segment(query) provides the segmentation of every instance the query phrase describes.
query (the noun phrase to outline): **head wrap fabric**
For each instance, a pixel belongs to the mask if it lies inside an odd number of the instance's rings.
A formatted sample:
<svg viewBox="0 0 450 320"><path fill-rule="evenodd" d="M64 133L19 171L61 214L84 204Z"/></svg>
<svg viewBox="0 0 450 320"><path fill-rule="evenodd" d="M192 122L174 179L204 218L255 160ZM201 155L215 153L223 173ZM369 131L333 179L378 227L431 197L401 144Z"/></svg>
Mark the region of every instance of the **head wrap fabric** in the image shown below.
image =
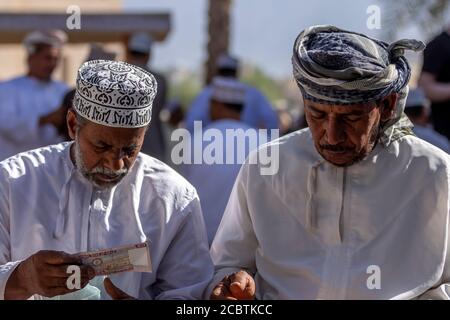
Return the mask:
<svg viewBox="0 0 450 320"><path fill-rule="evenodd" d="M324 25L310 27L301 32L294 43L294 50L292 60L294 77L305 99L322 103L343 105L354 104L362 104L379 100L394 92L399 94L394 117L382 126L380 139L383 144L387 145L392 141L406 134L412 133L412 125L403 112L408 91L408 83L410 76L410 68L403 54L405 49L420 51L426 46L420 41L406 39L397 41L389 45L384 42L359 33L343 30L334 26Z"/></svg>
<svg viewBox="0 0 450 320"><path fill-rule="evenodd" d="M125 62L104 60L93 60L84 63L78 71L78 75L76 83L76 92L73 106L77 113L88 120L98 124L113 127L133 128L144 127L150 123L151 117L152 104L157 91L157 84L153 75L145 70Z"/></svg>

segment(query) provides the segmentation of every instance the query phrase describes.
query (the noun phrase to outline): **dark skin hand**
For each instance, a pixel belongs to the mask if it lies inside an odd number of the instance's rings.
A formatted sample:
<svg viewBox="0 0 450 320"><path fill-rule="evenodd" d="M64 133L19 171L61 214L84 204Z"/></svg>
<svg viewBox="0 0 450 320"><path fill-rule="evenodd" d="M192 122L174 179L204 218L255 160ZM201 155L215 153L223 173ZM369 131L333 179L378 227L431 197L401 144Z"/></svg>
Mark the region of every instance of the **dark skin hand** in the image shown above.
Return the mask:
<svg viewBox="0 0 450 320"><path fill-rule="evenodd" d="M80 289L84 288L95 275L95 270L88 266L82 265L81 261L76 255L72 255L59 251L47 251L43 250L38 252L19 264L8 279L5 290L5 300L12 300L27 299L33 295L38 294L47 297L52 297L77 291L77 289L68 289L66 281L70 275L66 269L71 265L76 265L80 266L81 276ZM110 278L105 278L104 285L106 292L115 300L133 300L136 299L130 296L114 285Z"/></svg>
<svg viewBox="0 0 450 320"><path fill-rule="evenodd" d="M135 298L130 296L114 285L110 278L105 278L104 281L104 286L106 291L110 297L114 300L135 300Z"/></svg>
<svg viewBox="0 0 450 320"><path fill-rule="evenodd" d="M79 289L69 289L67 286L67 279L71 274L67 272L68 267L72 265L78 265L80 268L80 289L85 287L91 279L95 276L95 272L91 267L83 265L79 257L60 251L56 251L42 250L32 255L18 265L9 278L6 284L5 291L5 300L18 299L27 299L33 295L38 294L47 297L52 297L77 291Z"/></svg>
<svg viewBox="0 0 450 320"><path fill-rule="evenodd" d="M225 277L216 286L213 290L210 297L211 300L255 300L255 283L253 277L245 271L243 270L240 271Z"/></svg>

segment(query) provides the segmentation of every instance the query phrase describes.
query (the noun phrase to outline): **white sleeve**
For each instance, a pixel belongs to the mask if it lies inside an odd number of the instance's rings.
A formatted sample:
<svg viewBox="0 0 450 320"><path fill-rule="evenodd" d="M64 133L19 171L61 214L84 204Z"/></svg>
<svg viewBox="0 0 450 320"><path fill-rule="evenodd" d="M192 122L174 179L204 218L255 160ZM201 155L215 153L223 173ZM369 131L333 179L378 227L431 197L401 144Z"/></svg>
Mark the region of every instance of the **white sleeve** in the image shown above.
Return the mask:
<svg viewBox="0 0 450 320"><path fill-rule="evenodd" d="M213 265L210 258L205 226L198 197L196 197L191 202L183 211L186 216L183 223L178 230L176 235L165 253L157 271L157 281L151 286L152 296L159 300L180 299L194 300L198 299L202 299L205 289L212 277L213 273Z"/></svg>
<svg viewBox="0 0 450 320"><path fill-rule="evenodd" d="M447 204L447 241L445 249L446 251L446 256L444 264L443 273L440 282L437 287L430 289L421 295L416 299L423 300L450 300L450 172L447 168L447 174L448 180L447 187L448 193Z"/></svg>
<svg viewBox="0 0 450 320"><path fill-rule="evenodd" d="M417 298L419 300L450 300L450 256L449 247L450 239L447 233L447 246L446 251L447 249L446 257L443 274L440 283L435 287L426 291ZM449 226L447 221L447 232L449 232Z"/></svg>
<svg viewBox="0 0 450 320"><path fill-rule="evenodd" d="M4 173L2 172L0 167L0 300L4 300L5 287L10 275L21 261L17 261L11 262L10 253L10 240L9 215L8 192L8 185L7 180Z"/></svg>
<svg viewBox="0 0 450 320"><path fill-rule="evenodd" d="M215 273L213 278L205 293L205 298L208 299L214 287L226 276L243 269L250 273L253 277L256 272L255 253L258 245L250 215L247 202L248 186L248 174L249 164L246 162L242 167L239 173L230 196L227 206L210 250L212 259L215 266Z"/></svg>

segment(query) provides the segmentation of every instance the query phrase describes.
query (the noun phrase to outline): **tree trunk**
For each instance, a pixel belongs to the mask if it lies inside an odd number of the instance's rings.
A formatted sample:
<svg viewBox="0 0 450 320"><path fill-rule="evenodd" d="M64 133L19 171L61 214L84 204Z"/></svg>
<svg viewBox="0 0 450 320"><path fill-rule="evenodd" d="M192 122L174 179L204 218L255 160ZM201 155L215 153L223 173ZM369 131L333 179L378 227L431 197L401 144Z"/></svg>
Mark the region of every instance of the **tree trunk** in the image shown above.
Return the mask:
<svg viewBox="0 0 450 320"><path fill-rule="evenodd" d="M223 53L228 53L229 41L230 17L231 0L209 0L208 20L209 18L208 27L208 42L207 46L208 56L206 63L205 83L209 84L216 72L216 59Z"/></svg>

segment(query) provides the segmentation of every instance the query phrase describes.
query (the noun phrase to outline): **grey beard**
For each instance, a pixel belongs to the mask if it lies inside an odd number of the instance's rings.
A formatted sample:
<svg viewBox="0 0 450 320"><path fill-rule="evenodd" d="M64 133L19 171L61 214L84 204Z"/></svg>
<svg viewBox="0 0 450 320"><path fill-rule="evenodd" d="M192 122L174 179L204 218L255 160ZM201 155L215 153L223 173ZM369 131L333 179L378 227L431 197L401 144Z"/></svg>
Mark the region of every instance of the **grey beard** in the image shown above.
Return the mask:
<svg viewBox="0 0 450 320"><path fill-rule="evenodd" d="M78 141L78 133L76 136L74 149L75 157L75 162L77 170L96 188L101 189L110 189L116 185L128 174L129 170L127 167L118 171L113 171L106 168L100 167L96 167L90 170L88 170L83 160L82 153ZM108 184L100 185L95 181L93 177L95 173L100 173L118 177L117 181L113 183Z"/></svg>
<svg viewBox="0 0 450 320"><path fill-rule="evenodd" d="M344 164L341 165L337 164L332 164L338 167L347 167L357 163L363 160L373 151L377 144L381 135L381 124L374 126L374 127L370 134L369 142L370 148L369 146L368 152L362 154L355 158L351 162Z"/></svg>

